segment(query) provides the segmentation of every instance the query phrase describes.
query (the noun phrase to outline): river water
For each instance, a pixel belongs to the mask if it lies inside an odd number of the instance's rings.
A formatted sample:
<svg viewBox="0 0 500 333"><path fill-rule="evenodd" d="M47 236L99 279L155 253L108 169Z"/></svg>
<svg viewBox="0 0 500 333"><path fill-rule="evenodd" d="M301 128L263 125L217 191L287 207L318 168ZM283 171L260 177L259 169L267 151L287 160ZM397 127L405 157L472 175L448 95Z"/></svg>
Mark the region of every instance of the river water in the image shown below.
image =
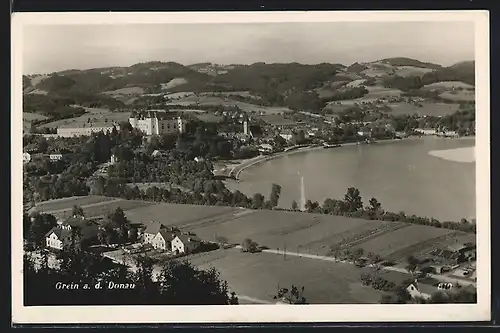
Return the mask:
<svg viewBox="0 0 500 333"><path fill-rule="evenodd" d="M304 176L305 195L307 199L323 203L325 198L342 199L348 187L359 188L365 206L372 197L377 198L385 210L396 212L404 211L408 214L433 217L443 220L458 220L463 217L468 218L475 217L475 162L471 163L456 162L429 155L429 151L444 150L474 146L474 139L449 139L429 137L392 142L380 142L376 144L317 150L289 155L258 164L244 170L240 175L240 182L227 182L229 189L238 189L249 196L259 192L268 197L273 183L281 185L282 189L279 206L290 209L293 199L300 203L300 177Z"/></svg>

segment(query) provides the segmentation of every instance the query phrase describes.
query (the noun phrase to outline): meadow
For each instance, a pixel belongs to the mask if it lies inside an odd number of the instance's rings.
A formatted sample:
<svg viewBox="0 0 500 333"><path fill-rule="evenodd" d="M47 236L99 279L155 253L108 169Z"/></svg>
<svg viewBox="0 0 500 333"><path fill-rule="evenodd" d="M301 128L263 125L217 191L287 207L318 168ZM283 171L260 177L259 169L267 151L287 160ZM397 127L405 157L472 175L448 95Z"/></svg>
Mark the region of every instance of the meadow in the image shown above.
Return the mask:
<svg viewBox="0 0 500 333"><path fill-rule="evenodd" d="M133 95L131 94L137 95L142 94L144 93L144 89L140 87L134 86L130 87L127 87L111 91L102 92L104 93L102 94L109 95Z"/></svg>
<svg viewBox="0 0 500 333"><path fill-rule="evenodd" d="M178 93L176 95L172 94L166 95L166 97L174 99L166 105L212 105L233 106L231 107L237 106L241 109L246 112L254 112L268 114L273 114L282 113L291 110L285 107L269 107L257 105L239 101L232 100L228 97L214 96L206 95L201 95L197 96L188 92Z"/></svg>
<svg viewBox="0 0 500 333"><path fill-rule="evenodd" d="M411 104L402 102L404 103L391 103L387 105L392 108L391 114L411 115L416 113L421 116L443 116L454 113L459 110L459 104L437 103L423 102L421 107Z"/></svg>
<svg viewBox="0 0 500 333"><path fill-rule="evenodd" d="M220 250L188 256L187 259L193 264L203 269L214 267L220 272L220 277L228 282L230 290L238 294L252 297L271 303L275 302L273 298L277 291L278 287L284 287L291 288L292 284L300 287L304 286L304 296L310 304L338 303L342 304L357 303L373 304L380 301L382 293L360 283L360 275L364 270L349 264L339 263L296 257L279 255L268 253L259 253L253 254L243 253L236 249ZM391 272L383 272L382 276L398 284L407 278L406 274Z"/></svg>
<svg viewBox="0 0 500 333"><path fill-rule="evenodd" d="M73 205L78 205L82 207L86 216L103 216L120 206L132 222L139 222L147 226L153 221L179 228L183 231L195 232L202 240L214 241L219 237L225 237L229 243L239 244L248 237L262 246L272 249L287 249L288 251L318 255L331 255L330 247L339 245L351 248L363 248L366 253L372 252L397 261L404 260L407 255L416 253L423 254L430 252L434 247L443 247L454 243L474 240L474 235L448 229L444 229L405 223L359 219L328 215L272 210L252 210L235 207L191 205L174 204L96 197L81 197L44 203L44 211L57 211L58 215L68 215Z"/></svg>
<svg viewBox="0 0 500 333"><path fill-rule="evenodd" d="M84 108L88 112L81 116L74 118L67 119L63 119L47 123L39 126L39 128L53 128L76 127L81 127L85 124L89 124L89 120L92 122L94 127L107 126L111 126L113 122L127 122L130 115L130 112L112 112L106 109L98 108Z"/></svg>
<svg viewBox="0 0 500 333"><path fill-rule="evenodd" d="M409 66L397 66L399 67L395 67L395 75L402 76L402 77L417 76L422 76L425 74L433 71L432 69L419 67Z"/></svg>

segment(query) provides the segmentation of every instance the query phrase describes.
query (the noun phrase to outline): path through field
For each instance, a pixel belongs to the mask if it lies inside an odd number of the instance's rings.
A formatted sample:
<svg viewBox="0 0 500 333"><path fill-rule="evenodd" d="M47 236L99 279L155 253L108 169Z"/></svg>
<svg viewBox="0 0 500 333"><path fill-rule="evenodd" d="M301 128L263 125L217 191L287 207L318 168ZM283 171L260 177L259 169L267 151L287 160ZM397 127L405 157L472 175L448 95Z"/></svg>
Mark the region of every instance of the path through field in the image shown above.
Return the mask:
<svg viewBox="0 0 500 333"><path fill-rule="evenodd" d="M290 252L286 251L286 255L306 258L313 259L335 262L348 263L353 264L352 262L348 261L341 260L334 257L328 256L321 256L303 253L294 252ZM437 280L444 282L455 283L467 285L472 285L476 288L476 282L466 280L442 275L428 274L428 276ZM408 274L408 272L406 269L397 267L390 267L382 266L381 269L388 271L393 271L401 273ZM278 254L279 255L285 255L284 251L275 250L271 249L263 249L262 252ZM235 247L237 248L241 248L241 244Z"/></svg>

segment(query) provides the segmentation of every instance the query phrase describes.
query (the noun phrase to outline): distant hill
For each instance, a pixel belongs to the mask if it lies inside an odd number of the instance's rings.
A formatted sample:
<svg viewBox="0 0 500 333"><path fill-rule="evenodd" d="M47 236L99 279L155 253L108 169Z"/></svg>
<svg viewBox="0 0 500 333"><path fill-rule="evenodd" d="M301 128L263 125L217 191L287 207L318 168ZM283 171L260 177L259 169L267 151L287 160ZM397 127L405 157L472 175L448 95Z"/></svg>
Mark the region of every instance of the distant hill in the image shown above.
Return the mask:
<svg viewBox="0 0 500 333"><path fill-rule="evenodd" d="M360 63L356 62L346 68L345 70L346 72L355 73L360 73L369 68L365 65L359 64Z"/></svg>
<svg viewBox="0 0 500 333"><path fill-rule="evenodd" d="M396 57L394 58L388 58L380 60L378 61L380 62L392 65L393 66L411 66L424 68L435 69L437 70L443 67L441 65L427 62L421 62L421 61L409 58L401 57Z"/></svg>

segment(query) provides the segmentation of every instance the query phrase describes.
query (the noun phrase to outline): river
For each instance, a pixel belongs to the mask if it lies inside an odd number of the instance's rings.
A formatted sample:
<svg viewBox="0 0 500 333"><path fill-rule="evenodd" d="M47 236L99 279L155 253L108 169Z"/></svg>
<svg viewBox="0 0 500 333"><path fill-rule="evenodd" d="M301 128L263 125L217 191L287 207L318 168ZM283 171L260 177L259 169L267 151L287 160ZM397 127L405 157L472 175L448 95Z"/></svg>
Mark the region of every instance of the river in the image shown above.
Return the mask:
<svg viewBox="0 0 500 333"><path fill-rule="evenodd" d="M475 162L469 163L452 161L428 154L432 152L474 146L474 138L458 139L450 139L431 137L426 137L393 142L380 142L375 144L327 149L323 149L288 155L255 165L244 170L240 175L240 182L228 181L227 185L231 190L238 189L249 196L259 192L268 197L273 183L281 184L282 190L278 206L289 209L294 199L300 204L300 177L304 176L305 195L307 199L322 203L327 197L342 199L348 187L355 187L359 189L365 206L372 197L377 198L384 209L396 212L403 211L409 214L432 217L442 220L459 220L463 217L468 218L475 217Z"/></svg>

